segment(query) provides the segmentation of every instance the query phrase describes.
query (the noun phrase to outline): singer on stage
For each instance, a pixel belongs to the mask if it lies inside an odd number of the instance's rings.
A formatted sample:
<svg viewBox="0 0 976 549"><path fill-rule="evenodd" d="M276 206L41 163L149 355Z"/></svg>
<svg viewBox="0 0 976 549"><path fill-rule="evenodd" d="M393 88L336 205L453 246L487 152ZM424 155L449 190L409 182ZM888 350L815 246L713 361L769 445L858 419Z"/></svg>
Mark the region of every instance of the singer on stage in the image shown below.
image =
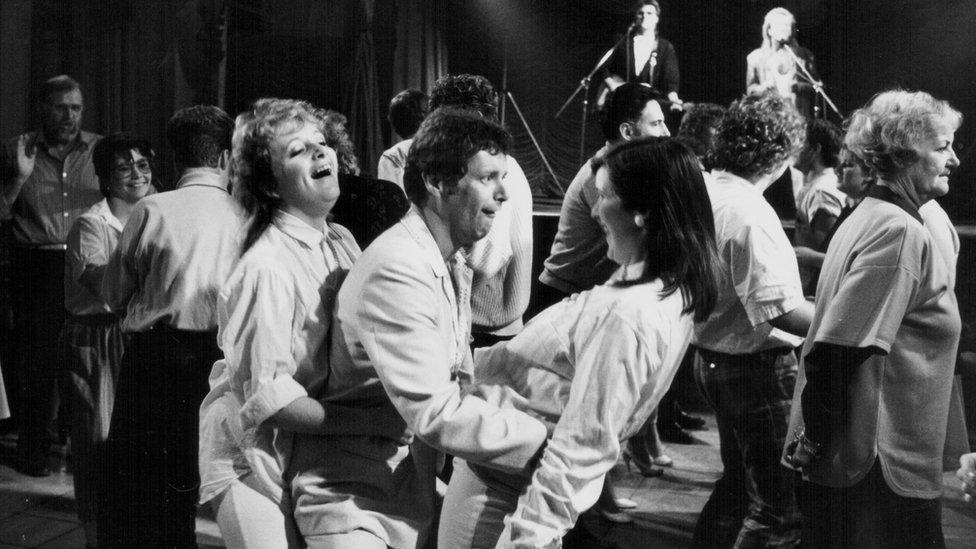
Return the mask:
<svg viewBox="0 0 976 549"><path fill-rule="evenodd" d="M608 63L608 70L604 82L607 90L611 91L624 82L641 82L649 84L667 98L671 103L672 108L680 109L682 101L678 97L679 79L678 61L674 47L669 41L657 36L657 26L661 13L660 6L657 0L641 0L636 7L636 18L629 31L630 38L619 45ZM602 105L602 97L597 100L598 107Z"/></svg>
<svg viewBox="0 0 976 549"><path fill-rule="evenodd" d="M818 75L816 71L812 52L798 44L795 34L795 19L792 13L780 6L769 11L765 16L762 30L763 40L762 46L754 50L747 56L747 72L746 81L747 93L754 94L770 88L777 90L779 94L793 101L798 111L808 117L814 115L815 93L813 83L820 83ZM813 79L810 83L798 65L802 65Z"/></svg>

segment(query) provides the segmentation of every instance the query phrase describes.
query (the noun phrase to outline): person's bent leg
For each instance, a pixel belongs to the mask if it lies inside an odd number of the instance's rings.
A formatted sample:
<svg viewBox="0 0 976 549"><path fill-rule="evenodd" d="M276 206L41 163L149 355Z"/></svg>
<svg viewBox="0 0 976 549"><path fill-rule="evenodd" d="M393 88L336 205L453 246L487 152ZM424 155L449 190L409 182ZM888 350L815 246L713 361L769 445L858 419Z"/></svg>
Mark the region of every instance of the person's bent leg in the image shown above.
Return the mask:
<svg viewBox="0 0 976 549"><path fill-rule="evenodd" d="M448 487L441 512L437 538L438 547L444 549L463 547L478 548L482 547L494 548L504 527L504 517L515 511L521 489L528 478L522 479L483 469L484 475L477 474L465 461L455 458L454 474Z"/></svg>
<svg viewBox="0 0 976 549"><path fill-rule="evenodd" d="M749 498L749 511L736 542L736 547L792 547L796 545L800 535L801 521L795 495L795 473L780 463L780 458L787 436L790 407L797 369L793 352L775 357L763 354L753 370L753 390L742 397L752 401L740 420L737 433L746 474L746 487Z"/></svg>
<svg viewBox="0 0 976 549"><path fill-rule="evenodd" d="M305 541L307 549L388 549L386 543L372 533L362 530L356 530L351 532L335 534L324 534L312 536L305 536Z"/></svg>
<svg viewBox="0 0 976 549"><path fill-rule="evenodd" d="M734 404L742 385L734 366L706 360L696 353L695 366L695 379L703 396L716 413L723 471L701 513L694 532L693 546L701 548L730 547L737 537L747 510L747 500L741 451L737 438L735 423L737 412Z"/></svg>
<svg viewBox="0 0 976 549"><path fill-rule="evenodd" d="M293 526L289 510L276 503L247 484L249 477L245 477L244 481L237 479L214 501L217 522L226 547L249 549L284 549L301 546L300 539Z"/></svg>

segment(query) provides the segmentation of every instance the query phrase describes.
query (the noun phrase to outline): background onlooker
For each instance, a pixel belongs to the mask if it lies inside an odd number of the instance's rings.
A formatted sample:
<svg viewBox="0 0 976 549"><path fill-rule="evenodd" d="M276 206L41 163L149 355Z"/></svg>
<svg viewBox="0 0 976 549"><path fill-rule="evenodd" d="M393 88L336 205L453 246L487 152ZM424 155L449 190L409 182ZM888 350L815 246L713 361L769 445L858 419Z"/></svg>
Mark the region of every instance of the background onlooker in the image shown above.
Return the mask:
<svg viewBox="0 0 976 549"><path fill-rule="evenodd" d="M397 143L383 153L378 162L377 171L377 178L394 182L403 187L402 177L408 151L413 136L428 113L428 99L426 94L416 89L408 89L400 92L390 100L388 119L398 139Z"/></svg>
<svg viewBox="0 0 976 549"><path fill-rule="evenodd" d="M152 191L152 162L154 154L148 142L127 134L112 134L100 140L94 147L92 161L103 199L79 217L69 232L63 279L67 316L62 337L66 353L66 396L70 402L71 448L74 461L73 474L77 512L85 533L86 543L93 547L97 545L96 523L99 494L104 478L104 442L108 436L119 372L126 339L121 330L118 317L101 297L100 288L109 260L116 248L123 229L136 203Z"/></svg>

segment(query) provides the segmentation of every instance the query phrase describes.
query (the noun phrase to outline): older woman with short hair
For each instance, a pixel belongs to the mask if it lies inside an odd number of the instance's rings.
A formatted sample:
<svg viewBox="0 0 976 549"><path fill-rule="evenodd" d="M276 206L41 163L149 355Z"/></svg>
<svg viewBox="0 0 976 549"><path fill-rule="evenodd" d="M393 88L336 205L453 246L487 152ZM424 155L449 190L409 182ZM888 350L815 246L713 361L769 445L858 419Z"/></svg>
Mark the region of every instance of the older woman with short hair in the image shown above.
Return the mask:
<svg viewBox="0 0 976 549"><path fill-rule="evenodd" d="M877 181L832 238L817 287L816 312L802 352L802 363L793 403L791 423L792 441L786 445L785 462L802 470L805 481L798 493L805 518L804 543L811 547L903 547L944 546L940 506L942 458L955 357L960 333L960 316L953 288L952 258L946 257L944 227L924 221L919 208L948 192L948 177L959 163L951 145L962 118L958 110L926 93L895 90L882 93L852 115L844 144L877 175Z"/></svg>
<svg viewBox="0 0 976 549"><path fill-rule="evenodd" d="M210 378L211 390L200 408L200 456L201 502L212 501L224 541L231 547L291 547L303 544L292 521L284 478L295 433L342 433L351 426L366 430L391 423L367 411L322 404L310 396L325 382L328 370L328 335L335 295L344 276L361 251L344 227L328 222L328 216L339 195L337 156L320 131L321 121L311 105L297 100L261 99L237 118L229 173L234 191L249 217L240 260L218 296L219 343L225 358L215 363ZM388 431L376 430L374 434L392 436Z"/></svg>

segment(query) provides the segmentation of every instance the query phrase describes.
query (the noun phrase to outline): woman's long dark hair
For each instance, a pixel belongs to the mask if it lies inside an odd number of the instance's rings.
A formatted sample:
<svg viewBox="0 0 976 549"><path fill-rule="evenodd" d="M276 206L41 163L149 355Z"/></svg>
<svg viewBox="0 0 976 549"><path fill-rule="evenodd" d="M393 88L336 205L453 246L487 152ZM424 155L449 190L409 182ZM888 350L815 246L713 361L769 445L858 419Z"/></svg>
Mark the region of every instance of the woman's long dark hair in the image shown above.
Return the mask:
<svg viewBox="0 0 976 549"><path fill-rule="evenodd" d="M593 162L593 169L606 168L615 193L620 197L623 209L643 217L645 234L645 269L640 282L661 278L664 283L662 295L667 297L680 289L685 304L684 313L693 313L696 321L704 320L711 313L717 298L718 265L713 213L696 156L687 146L672 138L647 137L622 142Z"/></svg>

